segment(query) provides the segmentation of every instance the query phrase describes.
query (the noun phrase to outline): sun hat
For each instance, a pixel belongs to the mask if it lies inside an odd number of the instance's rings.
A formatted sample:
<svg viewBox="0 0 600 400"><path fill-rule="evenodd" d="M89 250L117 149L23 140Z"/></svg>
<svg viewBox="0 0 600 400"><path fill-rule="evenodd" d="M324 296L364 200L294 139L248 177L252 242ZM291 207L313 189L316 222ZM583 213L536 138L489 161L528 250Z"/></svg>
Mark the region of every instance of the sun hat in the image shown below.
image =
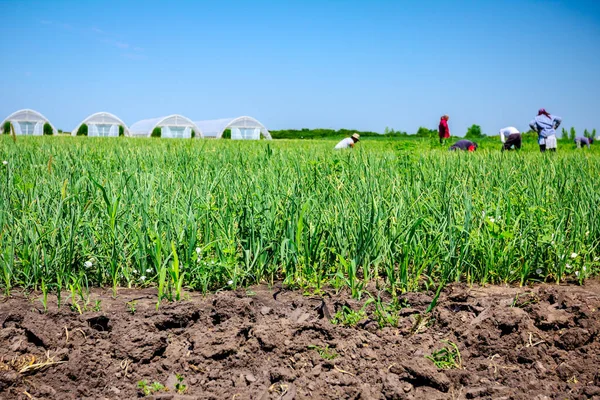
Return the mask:
<svg viewBox="0 0 600 400"><path fill-rule="evenodd" d="M351 137L357 141L359 141L360 135L358 133L354 133Z"/></svg>

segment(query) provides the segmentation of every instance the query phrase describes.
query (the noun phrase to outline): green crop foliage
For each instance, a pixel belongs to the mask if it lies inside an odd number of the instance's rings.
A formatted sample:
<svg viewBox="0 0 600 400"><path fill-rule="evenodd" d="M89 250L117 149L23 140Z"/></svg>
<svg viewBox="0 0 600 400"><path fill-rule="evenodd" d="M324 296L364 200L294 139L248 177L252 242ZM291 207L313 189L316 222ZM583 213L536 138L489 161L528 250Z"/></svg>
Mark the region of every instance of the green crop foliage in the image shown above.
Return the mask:
<svg viewBox="0 0 600 400"><path fill-rule="evenodd" d="M181 300L186 289L207 292L281 281L287 286L315 293L327 287L344 290L360 301L374 281L394 297L408 291L425 290L436 292L445 284L460 281L472 284L561 282L566 279L581 282L600 270L600 145L587 152L576 152L572 145L560 145L556 154L539 154L534 135L526 135L522 152L501 153L498 139L482 139L476 153L451 153L437 144L437 138L362 139L353 151L334 151L332 140L221 141L129 138L81 141L68 137L20 137L16 142L3 134L0 141L0 178L0 290L7 294L15 287L57 294L60 302L66 299L79 313L91 287L158 287L161 300ZM394 310L379 307L380 325L395 325Z"/></svg>

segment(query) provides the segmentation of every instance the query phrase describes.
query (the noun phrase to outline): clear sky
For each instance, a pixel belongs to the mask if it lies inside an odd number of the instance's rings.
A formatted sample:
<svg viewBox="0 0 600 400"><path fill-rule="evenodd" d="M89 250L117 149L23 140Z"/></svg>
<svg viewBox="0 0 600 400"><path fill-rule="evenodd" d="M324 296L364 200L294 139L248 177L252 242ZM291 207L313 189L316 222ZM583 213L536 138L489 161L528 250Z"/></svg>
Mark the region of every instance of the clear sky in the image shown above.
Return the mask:
<svg viewBox="0 0 600 400"><path fill-rule="evenodd" d="M420 125L435 129L442 114L449 113L452 134L463 135L472 123L481 125L484 133L495 134L501 127L512 125L524 130L541 106L563 118L565 127L600 128L600 0L516 0L330 1L320 0L260 1L122 1L0 0L1 31L0 36L0 120L19 108L33 108L43 113L58 128L70 132L86 115L103 110L114 113L130 125L137 120L176 113L198 120L251 114L272 129L295 128L347 128L382 132L386 126L414 133Z"/></svg>

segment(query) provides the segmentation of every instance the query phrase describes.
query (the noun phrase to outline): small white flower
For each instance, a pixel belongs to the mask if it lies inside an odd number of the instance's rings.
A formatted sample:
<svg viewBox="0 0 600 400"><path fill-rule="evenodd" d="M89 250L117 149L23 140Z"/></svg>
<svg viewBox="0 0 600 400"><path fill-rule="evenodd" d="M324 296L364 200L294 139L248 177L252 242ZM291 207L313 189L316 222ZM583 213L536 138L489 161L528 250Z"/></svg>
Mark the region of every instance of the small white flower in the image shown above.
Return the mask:
<svg viewBox="0 0 600 400"><path fill-rule="evenodd" d="M571 258L573 259L577 258L578 254L576 253L571 253Z"/></svg>
<svg viewBox="0 0 600 400"><path fill-rule="evenodd" d="M567 269L571 269L572 268L570 264L567 263L566 266Z"/></svg>
<svg viewBox="0 0 600 400"><path fill-rule="evenodd" d="M200 254L202 250L200 247L197 247L195 250L197 254Z"/></svg>
<svg viewBox="0 0 600 400"><path fill-rule="evenodd" d="M227 283L228 285L232 285L233 283L232 279L231 281L230 279Z"/></svg>
<svg viewBox="0 0 600 400"><path fill-rule="evenodd" d="M135 269L134 268L132 272L134 273L132 274L136 274L139 272Z"/></svg>
<svg viewBox="0 0 600 400"><path fill-rule="evenodd" d="M147 276L142 275L140 278L141 281L145 281L146 277Z"/></svg>
<svg viewBox="0 0 600 400"><path fill-rule="evenodd" d="M495 219L492 217L490 217L489 220L491 223L495 223Z"/></svg>
<svg viewBox="0 0 600 400"><path fill-rule="evenodd" d="M586 272L586 266L582 266L584 267L582 268L583 272Z"/></svg>
<svg viewBox="0 0 600 400"><path fill-rule="evenodd" d="M3 163L3 165L8 165L8 161L5 160L1 163Z"/></svg>
<svg viewBox="0 0 600 400"><path fill-rule="evenodd" d="M147 268L146 273L150 274L152 271L152 269L148 269Z"/></svg>
<svg viewBox="0 0 600 400"><path fill-rule="evenodd" d="M580 275L579 271L575 271L575 275L578 277Z"/></svg>
<svg viewBox="0 0 600 400"><path fill-rule="evenodd" d="M586 231L585 235L588 236L589 236L589 231Z"/></svg>
<svg viewBox="0 0 600 400"><path fill-rule="evenodd" d="M596 261L600 261L600 258L599 257L595 257L594 260L594 261L598 262Z"/></svg>
<svg viewBox="0 0 600 400"><path fill-rule="evenodd" d="M554 246L555 245L555 241L554 240L550 243Z"/></svg>
<svg viewBox="0 0 600 400"><path fill-rule="evenodd" d="M91 268L93 264L92 263L91 261L86 261L84 264L85 267L87 268Z"/></svg>
<svg viewBox="0 0 600 400"><path fill-rule="evenodd" d="M536 274L541 275L542 273L542 269L538 269L540 268L536 269Z"/></svg>

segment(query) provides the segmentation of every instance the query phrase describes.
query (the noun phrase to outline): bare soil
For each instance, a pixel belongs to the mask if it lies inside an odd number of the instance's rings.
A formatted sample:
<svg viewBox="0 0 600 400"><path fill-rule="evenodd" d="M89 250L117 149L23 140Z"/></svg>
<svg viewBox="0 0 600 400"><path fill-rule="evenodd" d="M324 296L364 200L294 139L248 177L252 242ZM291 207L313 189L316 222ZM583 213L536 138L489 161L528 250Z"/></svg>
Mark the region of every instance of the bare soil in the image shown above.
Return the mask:
<svg viewBox="0 0 600 400"><path fill-rule="evenodd" d="M120 290L114 299L110 292L94 291L89 308L99 299L101 311L73 312L66 304L59 310L53 297L47 313L42 312L38 295L14 294L0 303L0 399L126 399L143 397L138 381L158 382L167 387L146 397L157 399L504 399L600 399L600 281L590 281L584 286L541 285L527 288L450 286L442 295L436 309L428 316L424 312L431 300L431 294L407 293L398 326L381 328L369 316L354 327L334 325L329 320L343 304L358 310L362 305L341 294L307 297L298 292L264 287L218 293L205 297L193 293L188 300L176 303L163 302L157 312L155 290ZM444 338L457 344L462 358L461 368L439 370L426 356L445 346ZM177 373L184 377L180 387L176 393ZM126 303L136 299L134 314Z"/></svg>

